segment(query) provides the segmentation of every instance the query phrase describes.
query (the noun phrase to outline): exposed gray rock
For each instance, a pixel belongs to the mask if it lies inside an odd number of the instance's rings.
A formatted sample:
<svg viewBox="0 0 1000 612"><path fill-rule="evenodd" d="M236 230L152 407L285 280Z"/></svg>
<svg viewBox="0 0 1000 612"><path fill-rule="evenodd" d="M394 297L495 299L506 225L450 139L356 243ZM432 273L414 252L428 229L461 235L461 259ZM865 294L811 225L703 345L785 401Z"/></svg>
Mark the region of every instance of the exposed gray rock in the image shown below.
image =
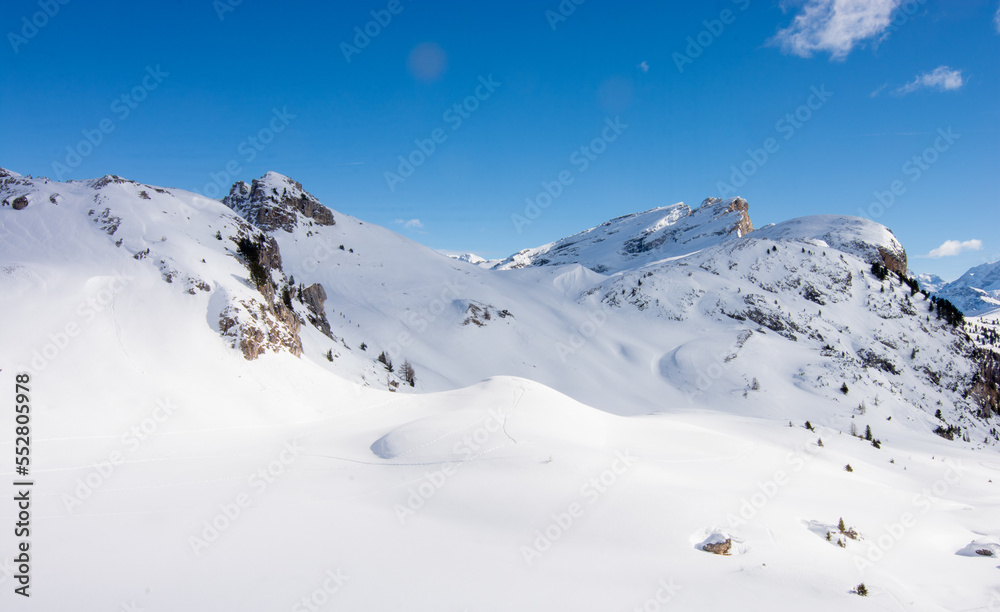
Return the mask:
<svg viewBox="0 0 1000 612"><path fill-rule="evenodd" d="M333 340L333 336L330 325L325 313L325 302L327 298L326 292L321 284L317 283L302 289L301 293L302 301L307 307L309 311L307 318L311 324Z"/></svg>
<svg viewBox="0 0 1000 612"><path fill-rule="evenodd" d="M312 195L304 191L300 183L279 174L270 172L260 179L254 179L250 185L242 181L235 183L223 202L255 226L266 231L281 229L290 233L299 222L299 215L317 225L330 226L336 224L332 211L324 206Z"/></svg>

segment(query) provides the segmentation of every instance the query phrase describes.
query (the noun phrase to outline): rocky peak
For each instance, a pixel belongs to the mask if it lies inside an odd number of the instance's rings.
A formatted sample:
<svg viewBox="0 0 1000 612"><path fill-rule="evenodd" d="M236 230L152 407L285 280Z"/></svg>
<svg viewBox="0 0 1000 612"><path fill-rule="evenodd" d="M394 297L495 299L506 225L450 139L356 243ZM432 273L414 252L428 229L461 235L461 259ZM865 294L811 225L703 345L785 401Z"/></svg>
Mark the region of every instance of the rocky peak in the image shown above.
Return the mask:
<svg viewBox="0 0 1000 612"><path fill-rule="evenodd" d="M495 266L500 269L577 263L599 273L613 273L645 263L686 255L717 244L731 237L740 237L753 231L748 202L741 198L718 199L709 197L695 210L681 203L614 218L596 227L547 245L522 251Z"/></svg>
<svg viewBox="0 0 1000 612"><path fill-rule="evenodd" d="M744 236L754 231L753 223L749 215L749 205L747 201L740 197L736 197L723 200L719 198L711 197L702 202L701 208L708 207L714 208L717 212L715 219L722 218L733 213L735 222L733 226L729 229L729 234L736 232L738 236Z"/></svg>
<svg viewBox="0 0 1000 612"><path fill-rule="evenodd" d="M129 180L117 175L109 174L99 178L86 181L91 187L98 190L112 184L126 184L139 185L135 181Z"/></svg>
<svg viewBox="0 0 1000 612"><path fill-rule="evenodd" d="M268 172L262 178L253 180L251 184L240 181L234 184L228 196L222 202L242 216L255 226L266 231L282 229L290 233L298 223L300 215L315 224L327 226L335 224L333 213L314 197L303 189L300 183L276 172Z"/></svg>

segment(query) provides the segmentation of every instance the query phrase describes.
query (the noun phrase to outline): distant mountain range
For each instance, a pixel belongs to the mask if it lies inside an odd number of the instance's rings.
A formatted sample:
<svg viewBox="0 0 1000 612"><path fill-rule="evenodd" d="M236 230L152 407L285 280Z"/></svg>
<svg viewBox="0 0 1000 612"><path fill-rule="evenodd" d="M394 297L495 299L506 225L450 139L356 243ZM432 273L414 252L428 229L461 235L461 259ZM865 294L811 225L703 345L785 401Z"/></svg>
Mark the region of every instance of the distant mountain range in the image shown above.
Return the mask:
<svg viewBox="0 0 1000 612"><path fill-rule="evenodd" d="M974 316L990 314L1000 310L1000 261L973 267L955 281L938 286L935 280L940 281L939 277L933 277L928 284L921 280L921 285L939 297L949 300L967 316Z"/></svg>

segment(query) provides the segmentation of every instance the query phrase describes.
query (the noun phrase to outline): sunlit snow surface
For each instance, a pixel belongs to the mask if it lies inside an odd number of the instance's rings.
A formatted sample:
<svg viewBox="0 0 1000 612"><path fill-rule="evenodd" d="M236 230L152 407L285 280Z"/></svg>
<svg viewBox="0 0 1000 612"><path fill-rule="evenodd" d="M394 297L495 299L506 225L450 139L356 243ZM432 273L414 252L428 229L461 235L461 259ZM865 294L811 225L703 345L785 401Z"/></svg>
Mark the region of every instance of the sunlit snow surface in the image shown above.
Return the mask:
<svg viewBox="0 0 1000 612"><path fill-rule="evenodd" d="M494 610L775 609L1000 610L1000 562L996 556L1000 530L1000 455L985 440L994 424L961 417L961 392L931 384L923 370L943 370L946 384L970 375L970 363L952 354L956 336L927 314L922 295L912 297L913 316L898 282L882 293L857 245L889 242L879 225L833 217L798 220L649 261L610 277L577 265L496 271L449 259L390 232L335 212L336 226L277 231L285 272L302 284L323 283L336 343L304 323L304 356L269 353L249 363L218 334L217 315L229 300L256 296L229 240L240 221L223 205L187 193L127 183L34 183L11 186L0 196L30 195L27 209L0 208L0 386L12 392L15 373L32 371L32 468L31 599L16 597L12 563L0 572L0 608L18 610ZM416 367L417 387L390 394L375 356L393 344ZM8 425L0 429L0 476L13 481L13 411L5 407ZM14 558L14 504L5 492L0 562ZM933 436L938 407L947 421L970 431L971 444ZM739 317L751 305L786 322L788 336ZM842 548L824 537L842 519L862 535ZM896 375L851 360L866 348L900 368ZM464 324L470 303L489 305L495 315L484 325ZM732 539L731 556L709 555L701 545ZM869 425L882 447L851 436L852 425L862 434ZM188 278L206 282L211 290L188 293ZM103 211L121 220L110 236ZM815 289L821 304L804 296L806 282ZM864 581L868 599L850 592Z"/></svg>

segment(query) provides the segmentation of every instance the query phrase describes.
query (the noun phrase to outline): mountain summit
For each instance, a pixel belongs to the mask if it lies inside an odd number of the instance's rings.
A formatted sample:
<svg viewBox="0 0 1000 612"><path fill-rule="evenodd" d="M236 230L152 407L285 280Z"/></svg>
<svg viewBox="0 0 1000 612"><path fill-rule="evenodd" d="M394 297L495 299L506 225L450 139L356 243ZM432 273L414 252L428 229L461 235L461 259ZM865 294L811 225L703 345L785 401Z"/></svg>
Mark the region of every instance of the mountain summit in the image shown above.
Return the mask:
<svg viewBox="0 0 1000 612"><path fill-rule="evenodd" d="M746 200L737 197L724 200L713 198L706 199L698 208L693 209L682 203L618 217L595 227L546 245L520 251L497 264L495 269L514 269L532 266L579 264L596 272L613 274L626 269L665 259L687 255L707 247L716 245L727 238L744 236L754 230L749 214L749 206Z"/></svg>
<svg viewBox="0 0 1000 612"><path fill-rule="evenodd" d="M253 180L251 184L240 181L233 185L228 196L223 199L224 203L256 227L268 231L280 229L290 233L302 216L313 223L323 226L335 225L334 214L314 197L303 189L300 183L275 172L268 172L262 178Z"/></svg>

